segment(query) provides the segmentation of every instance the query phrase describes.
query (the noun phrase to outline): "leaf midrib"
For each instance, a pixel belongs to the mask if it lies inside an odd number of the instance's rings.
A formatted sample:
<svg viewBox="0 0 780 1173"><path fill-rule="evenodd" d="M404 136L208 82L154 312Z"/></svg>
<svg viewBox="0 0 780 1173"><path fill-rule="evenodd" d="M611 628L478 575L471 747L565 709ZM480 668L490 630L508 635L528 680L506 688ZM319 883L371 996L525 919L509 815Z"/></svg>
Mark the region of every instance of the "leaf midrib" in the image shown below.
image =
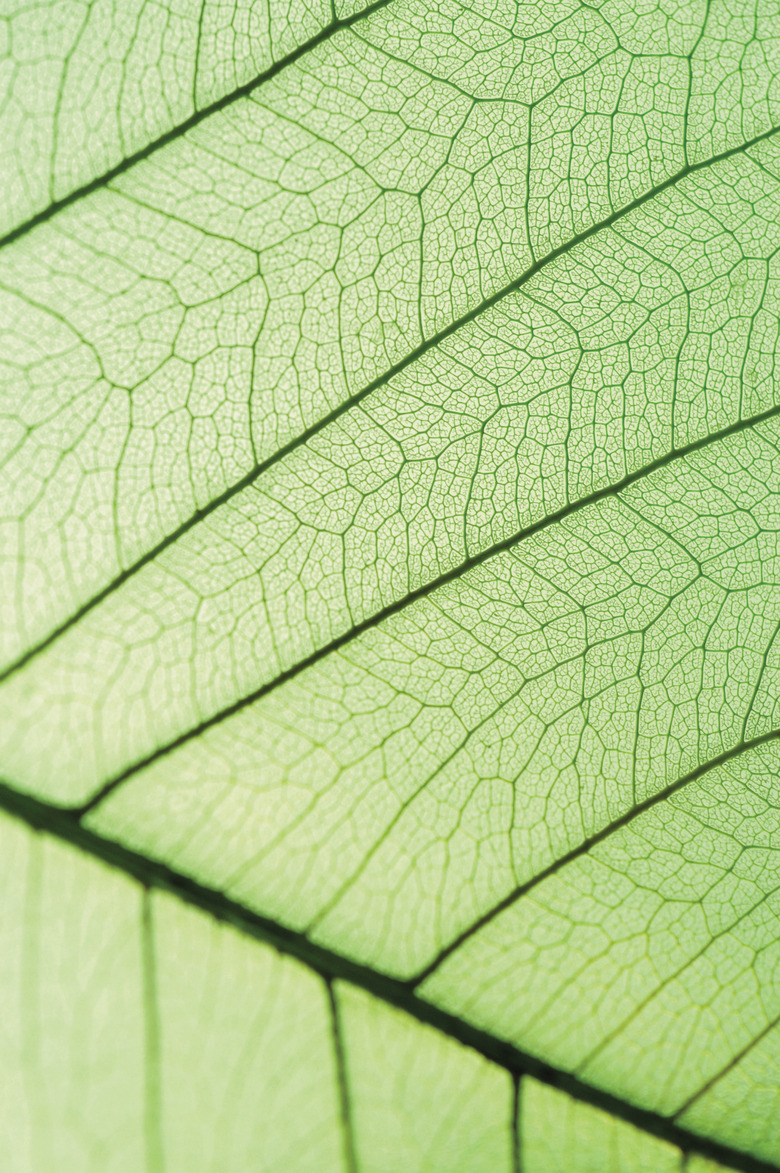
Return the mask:
<svg viewBox="0 0 780 1173"><path fill-rule="evenodd" d="M39 832L45 832L138 881L146 890L161 890L229 925L245 935L300 961L330 984L335 980L345 980L475 1051L516 1076L527 1075L621 1119L651 1135L670 1142L686 1152L693 1151L745 1173L777 1173L778 1166L686 1129L660 1113L640 1108L530 1054L503 1039L435 1006L417 993L423 974L408 980L396 979L309 940L306 936L256 912L223 893L88 828L72 812L40 800L0 780L0 810ZM759 745L780 739L780 728L725 752L677 781L583 843L525 885L526 891L646 810L710 770Z"/></svg>
<svg viewBox="0 0 780 1173"><path fill-rule="evenodd" d="M264 460L259 462L241 478L199 509L86 601L58 626L0 671L0 685L42 653L100 604L198 524L252 484L283 459L301 447L397 375L462 328L525 286L540 272L578 246L622 219L690 175L743 153L778 133L780 126L775 126L745 142L709 158L684 167L609 216L577 234L535 262L517 278L425 340L387 370ZM386 5L391 0L378 0L375 4L361 12L361 18ZM688 449L673 449L658 460L671 459ZM500 544L502 549L519 539L519 534ZM644 467L650 472L658 465L656 461ZM294 57L300 56L307 50L305 45ZM285 65L294 59L292 55L284 60ZM481 561L492 553L477 556ZM575 503L565 509L580 507ZM500 547L489 547L493 553ZM556 520L560 512L550 516ZM249 88L258 84L256 78ZM604 494L618 490L606 489ZM343 21L337 28L346 27Z"/></svg>

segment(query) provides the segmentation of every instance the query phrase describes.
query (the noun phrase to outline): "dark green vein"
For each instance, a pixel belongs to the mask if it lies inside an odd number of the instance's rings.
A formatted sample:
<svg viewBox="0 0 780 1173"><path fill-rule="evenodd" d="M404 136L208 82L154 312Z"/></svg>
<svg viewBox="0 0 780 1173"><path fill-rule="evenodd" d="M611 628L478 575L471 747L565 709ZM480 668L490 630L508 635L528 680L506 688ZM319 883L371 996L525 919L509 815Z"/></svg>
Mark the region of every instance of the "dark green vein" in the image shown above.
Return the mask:
<svg viewBox="0 0 780 1173"><path fill-rule="evenodd" d="M196 525L249 486L280 461L313 438L347 412L446 339L523 287L535 276L562 256L694 173L742 153L777 133L780 128L774 127L744 143L698 163L687 165L666 180L599 222L584 230L537 261L515 280L424 341L386 371L267 458L258 463L239 480L198 510L78 608L74 613L0 672L0 683L34 659L145 566L154 560ZM379 1L360 15L367 15L390 0Z"/></svg>
<svg viewBox="0 0 780 1173"><path fill-rule="evenodd" d="M204 120L250 94L257 86L268 80L317 47L331 39L335 34L356 24L389 4L392 0L375 0L369 6L342 19L335 19L314 36L256 75L252 79L200 109L137 151L125 157L113 167L59 199L0 237L0 249L24 236L37 226L48 221L59 212L107 185L114 179L192 129Z"/></svg>
<svg viewBox="0 0 780 1173"><path fill-rule="evenodd" d="M256 913L218 891L85 828L73 814L22 793L0 781L0 809L38 831L45 831L142 883L147 888L167 892L258 941L301 961L328 983L343 979L472 1049L516 1076L528 1075L623 1120L640 1129L688 1151L700 1153L744 1173L778 1173L778 1167L682 1127L666 1116L635 1106L564 1071L551 1066L503 1040L439 1008L418 995L407 982L395 979L309 941L305 936Z"/></svg>
<svg viewBox="0 0 780 1173"><path fill-rule="evenodd" d="M359 1173L355 1150L354 1129L351 1108L349 1083L340 1011L337 997L333 987L333 980L327 980L327 989L331 1019L331 1026L337 1077L337 1083L341 1120L345 1173Z"/></svg>
<svg viewBox="0 0 780 1173"><path fill-rule="evenodd" d="M512 1173L522 1173L522 1167L521 1134L523 1121L522 1110L522 1079L517 1072L512 1072L513 1084L511 1130Z"/></svg>
<svg viewBox="0 0 780 1173"><path fill-rule="evenodd" d="M75 814L84 815L93 809L130 777L261 698L395 614L492 558L510 549L519 543L588 507L620 493L639 481L673 462L780 415L780 404L684 446L674 449L618 481L568 505L465 560L448 571L383 608L320 647L253 691L239 698L126 767L103 785L85 804L73 810Z"/></svg>
<svg viewBox="0 0 780 1173"><path fill-rule="evenodd" d="M773 729L766 733L738 743L684 775L634 806L526 881L516 887L457 936L446 946L420 971L410 981L410 986L416 989L429 977L462 945L484 927L543 882L580 857L643 814L712 770L753 749L780 739L780 729Z"/></svg>

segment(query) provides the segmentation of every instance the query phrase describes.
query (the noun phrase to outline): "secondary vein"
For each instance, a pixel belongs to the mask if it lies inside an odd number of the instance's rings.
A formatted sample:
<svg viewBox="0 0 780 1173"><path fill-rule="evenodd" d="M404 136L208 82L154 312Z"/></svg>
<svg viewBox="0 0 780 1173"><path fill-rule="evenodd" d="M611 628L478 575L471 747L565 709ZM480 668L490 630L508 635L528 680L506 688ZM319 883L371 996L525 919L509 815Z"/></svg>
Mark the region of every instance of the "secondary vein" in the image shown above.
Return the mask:
<svg viewBox="0 0 780 1173"><path fill-rule="evenodd" d="M588 853L591 849L634 821L641 815L669 798L710 771L753 749L780 739L780 729L772 729L766 733L738 743L697 767L639 803L586 839L525 882L515 888L458 935L433 958L428 964L411 979L410 985L416 989L429 977L466 941L536 887L570 863Z"/></svg>

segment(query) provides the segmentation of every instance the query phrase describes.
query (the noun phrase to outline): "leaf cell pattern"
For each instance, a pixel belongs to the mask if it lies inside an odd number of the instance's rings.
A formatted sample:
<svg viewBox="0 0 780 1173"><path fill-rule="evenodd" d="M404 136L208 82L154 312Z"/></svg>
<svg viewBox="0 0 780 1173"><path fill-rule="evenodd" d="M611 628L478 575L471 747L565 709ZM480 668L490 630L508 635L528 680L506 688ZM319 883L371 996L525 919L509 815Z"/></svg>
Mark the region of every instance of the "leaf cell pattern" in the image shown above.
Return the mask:
<svg viewBox="0 0 780 1173"><path fill-rule="evenodd" d="M774 4L719 0L462 4L452 0L382 0L367 7L300 3L62 4L13 5L3 19L0 123L8 181L0 244L2 511L0 721L4 957L5 1073L24 1072L3 1108L12 1170L339 1170L345 1173L771 1169L780 1167L779 823L780 685L780 396L776 371L780 309L780 41Z"/></svg>

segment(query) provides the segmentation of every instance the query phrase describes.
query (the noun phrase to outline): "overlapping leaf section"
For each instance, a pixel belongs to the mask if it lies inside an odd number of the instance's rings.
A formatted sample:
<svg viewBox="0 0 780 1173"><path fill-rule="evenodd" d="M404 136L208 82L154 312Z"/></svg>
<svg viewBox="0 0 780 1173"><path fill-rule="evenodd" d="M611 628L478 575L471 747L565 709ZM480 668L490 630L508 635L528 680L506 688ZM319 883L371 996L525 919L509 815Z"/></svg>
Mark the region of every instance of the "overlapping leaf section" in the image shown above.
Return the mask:
<svg viewBox="0 0 780 1173"><path fill-rule="evenodd" d="M721 5L560 4L493 10L396 0L318 38L295 60L6 246L0 257L8 330L4 670L0 693L1 768L19 789L75 809L85 826L161 861L337 953L411 984L424 999L682 1128L780 1163L772 1088L779 1080L777 744L780 736L780 398L777 385L780 223L780 53L769 13ZM470 1153L463 1170L526 1168L601 1168L679 1168L682 1155L524 1078L519 1108L505 1074L458 1050L450 1112L431 1073L456 1047L360 995L301 976L324 1057L312 1168L395 1169L373 1146L380 1134L407 1168L455 1167L444 1152ZM184 1022L184 1006L151 1011L164 967L150 933L183 958L212 929L157 895L144 901L138 983L145 999L148 1161L177 1145L205 1151L193 1132L162 1143L186 1109L163 1118L166 1020ZM260 1141L227 1100L209 1134L254 1154ZM246 951L222 966L261 966L262 947L221 931L214 951ZM377 1081L377 1038L404 1079L391 1088ZM291 1052L289 1105L310 1092ZM416 1114L423 1096L442 1096L433 1130ZM247 1049L231 1062L262 1080L262 1061ZM524 1134L547 1114L570 1123ZM259 982L281 982L272 959Z"/></svg>

